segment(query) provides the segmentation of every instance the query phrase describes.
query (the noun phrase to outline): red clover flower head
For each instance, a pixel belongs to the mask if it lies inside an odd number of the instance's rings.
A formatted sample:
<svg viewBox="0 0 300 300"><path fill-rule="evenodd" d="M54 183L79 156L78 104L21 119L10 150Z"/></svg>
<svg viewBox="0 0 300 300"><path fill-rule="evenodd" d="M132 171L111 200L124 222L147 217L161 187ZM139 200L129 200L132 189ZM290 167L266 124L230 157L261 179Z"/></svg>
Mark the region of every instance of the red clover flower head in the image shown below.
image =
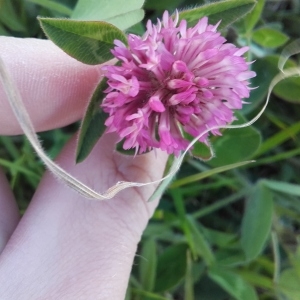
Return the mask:
<svg viewBox="0 0 300 300"><path fill-rule="evenodd" d="M232 44L226 43L226 39L217 31L218 24L214 26L208 24L207 17L202 18L193 28L187 28L187 23L184 19L178 24L178 11L173 19L166 10L162 20L155 25L149 20L147 24L147 30L144 36L140 37L132 34L128 35L128 47L119 41L115 41L115 47L112 51L113 55L120 61L120 65L103 67L108 83L107 94L102 105L103 110L110 115L104 124L108 127L108 132L117 132L121 140L124 139L123 149L135 148L140 153L156 148L164 149L169 155L173 153L178 156L181 150L185 150L190 142L184 137L183 131L195 137L209 128L216 126L225 126L234 120L233 109L242 109L243 99L249 97L249 79L255 76L255 72L247 70L249 65L242 56L248 49L247 47L239 48ZM206 143L208 134L204 134L199 141ZM219 130L212 130L212 134L220 136Z"/></svg>

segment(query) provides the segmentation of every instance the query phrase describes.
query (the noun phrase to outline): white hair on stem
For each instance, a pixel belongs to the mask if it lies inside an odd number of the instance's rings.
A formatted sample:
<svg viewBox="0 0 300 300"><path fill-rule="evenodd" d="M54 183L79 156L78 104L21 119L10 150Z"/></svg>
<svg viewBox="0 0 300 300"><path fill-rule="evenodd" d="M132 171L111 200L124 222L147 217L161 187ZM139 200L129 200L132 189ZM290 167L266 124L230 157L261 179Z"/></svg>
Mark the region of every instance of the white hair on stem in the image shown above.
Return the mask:
<svg viewBox="0 0 300 300"><path fill-rule="evenodd" d="M37 154L51 172L61 181L85 197L94 200L105 200L113 198L116 194L125 189L131 187L140 187L152 184L166 182L162 185L165 189L168 184L179 169L185 156L194 144L204 135L212 130L221 129L235 129L248 127L258 120L265 110L269 102L271 93L275 85L286 78L294 76L300 76L300 68L296 67L283 70L285 64L290 56L300 52L300 40L297 40L284 49L278 64L279 69L281 72L273 78L270 84L265 104L257 115L251 120L243 124L235 125L214 126L207 129L192 140L186 149L179 157L175 158L168 174L161 179L145 183L135 182L119 181L102 194L95 191L87 186L65 171L60 166L50 159L44 151L36 134L33 126L22 100L18 90L10 76L0 56L0 78L5 92L12 109L23 131ZM213 157L213 149L210 147L211 153Z"/></svg>

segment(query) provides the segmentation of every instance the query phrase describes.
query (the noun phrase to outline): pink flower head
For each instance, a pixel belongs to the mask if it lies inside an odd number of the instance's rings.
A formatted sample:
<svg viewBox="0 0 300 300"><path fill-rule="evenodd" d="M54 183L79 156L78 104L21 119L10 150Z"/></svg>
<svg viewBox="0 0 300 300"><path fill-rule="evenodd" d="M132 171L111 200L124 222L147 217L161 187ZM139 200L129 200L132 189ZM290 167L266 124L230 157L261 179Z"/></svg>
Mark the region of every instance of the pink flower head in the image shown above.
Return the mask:
<svg viewBox="0 0 300 300"><path fill-rule="evenodd" d="M219 23L215 26L209 25L207 17L202 18L193 28L187 28L187 22L183 19L178 26L178 11L173 19L166 10L162 20L155 25L148 21L146 34L142 37L131 34L128 37L128 48L118 40L115 41L115 47L112 51L113 55L121 61L119 66L103 66L109 87L105 92L107 93L102 105L103 110L110 115L105 124L108 128L108 132L117 132L120 138L124 140L123 149L135 148L137 152L141 153L154 148L159 148L171 154L179 155L180 151L186 149L189 142L183 135L183 131L194 137L207 129L217 125L226 125L234 120L233 109L242 109L243 99L249 97L249 79L255 76L255 72L248 70L248 64L242 56L248 50L247 46L240 49L226 41L217 30ZM200 142L207 142L208 133L200 138ZM220 135L219 130L213 130L211 134Z"/></svg>

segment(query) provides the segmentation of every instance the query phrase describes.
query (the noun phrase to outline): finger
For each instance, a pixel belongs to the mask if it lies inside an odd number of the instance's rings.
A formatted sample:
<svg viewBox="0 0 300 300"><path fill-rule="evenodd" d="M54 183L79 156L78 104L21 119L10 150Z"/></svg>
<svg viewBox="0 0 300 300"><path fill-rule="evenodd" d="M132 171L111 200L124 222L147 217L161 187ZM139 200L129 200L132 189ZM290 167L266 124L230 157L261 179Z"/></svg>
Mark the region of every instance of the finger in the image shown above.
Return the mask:
<svg viewBox="0 0 300 300"><path fill-rule="evenodd" d="M150 203L146 202L154 190L154 186L148 186L138 189L128 189L121 192L113 199L106 201L94 201L83 198L72 190L56 181L51 175L47 174L43 180L30 206L5 250L0 258L0 285L5 292L3 298L17 299L23 297L22 299L42 298L60 299L124 299L130 272L137 245L144 229L156 206L157 202ZM64 150L58 161L61 166L86 184L100 192L104 191L119 180L131 180L145 182L161 178L167 156L158 151L149 153L135 158L118 155L112 151L115 138L111 135L105 135L97 145L87 160L78 165L74 164L75 142L74 138ZM8 281L7 274L13 274Z"/></svg>
<svg viewBox="0 0 300 300"><path fill-rule="evenodd" d="M1 253L6 244L18 223L20 218L18 208L15 201L13 194L5 177L5 176L0 168L0 253Z"/></svg>
<svg viewBox="0 0 300 300"><path fill-rule="evenodd" d="M101 74L99 66L88 66L70 57L50 41L34 39L21 39L9 37L0 37L0 55L9 71L19 91L31 118L35 128L38 131L42 131L63 126L71 123L81 118L83 114L88 101L92 94L95 87L100 80ZM7 98L1 85L0 86L0 134L10 135L23 133L11 109Z"/></svg>

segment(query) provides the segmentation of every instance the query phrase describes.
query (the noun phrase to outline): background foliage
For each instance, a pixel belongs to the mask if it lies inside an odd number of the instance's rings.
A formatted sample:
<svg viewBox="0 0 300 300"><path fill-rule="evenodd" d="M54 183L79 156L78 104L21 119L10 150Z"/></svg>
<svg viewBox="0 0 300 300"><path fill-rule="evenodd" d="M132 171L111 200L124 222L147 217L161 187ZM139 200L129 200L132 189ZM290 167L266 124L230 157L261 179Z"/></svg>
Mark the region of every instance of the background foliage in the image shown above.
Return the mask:
<svg viewBox="0 0 300 300"><path fill-rule="evenodd" d="M299 202L300 192L300 142L299 138L300 124L300 78L289 78L277 85L272 94L270 103L264 114L251 128L224 131L223 137L212 140L217 157L207 163L187 157L177 177L162 197L160 204L148 226L141 241L128 288L127 299L145 300L156 299L185 299L226 300L230 299L247 300L263 299L300 300L300 206ZM300 38L300 2L296 0L258 0L255 9L244 18L224 28L222 32L229 41L240 45L249 45L251 49L248 55L248 61L257 60L252 66L258 76L253 79L252 86L259 86L252 93L250 101L238 116L240 121L250 119L258 113L265 99L270 82L279 71L277 65L282 50L286 44ZM122 29L130 27L127 31L142 34L144 30L143 11L137 7L144 1L133 0L129 2L134 6L115 7L128 10L129 18L120 22L118 14L109 15L110 6L103 7L101 17L95 8L92 15L83 2L98 6L101 1L82 1L75 7L77 0L0 0L0 34L21 37L45 38L37 20L37 15L48 17L72 17L76 19L106 19ZM21 136L9 137L0 137L0 164L6 171L22 212L24 212L44 170L42 164L36 157L26 139ZM175 8L186 9L210 2L191 0L148 0L144 6L146 17L155 20L167 8L171 13ZM39 134L49 155L54 158L68 138L78 129L78 123L65 128ZM287 63L288 68L299 65L300 55L295 55ZM256 162L232 168L241 162L252 159ZM205 149L200 147L194 150L205 157Z"/></svg>

